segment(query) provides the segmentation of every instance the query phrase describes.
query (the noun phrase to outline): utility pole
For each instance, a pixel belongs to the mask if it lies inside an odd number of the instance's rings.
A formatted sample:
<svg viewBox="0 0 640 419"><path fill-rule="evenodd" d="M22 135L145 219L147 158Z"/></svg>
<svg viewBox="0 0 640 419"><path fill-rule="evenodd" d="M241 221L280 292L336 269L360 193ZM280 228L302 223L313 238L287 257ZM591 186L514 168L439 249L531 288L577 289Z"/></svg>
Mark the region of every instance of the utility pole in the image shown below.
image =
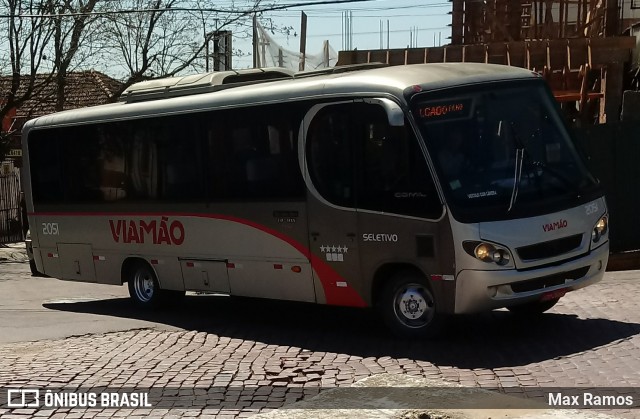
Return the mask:
<svg viewBox="0 0 640 419"><path fill-rule="evenodd" d="M259 51L258 39L257 18L257 14L254 13L253 20L253 68L260 68Z"/></svg>
<svg viewBox="0 0 640 419"><path fill-rule="evenodd" d="M303 12L301 12L301 26L300 49L300 54L299 71L304 71L305 67L306 55L306 47L307 25L307 15Z"/></svg>

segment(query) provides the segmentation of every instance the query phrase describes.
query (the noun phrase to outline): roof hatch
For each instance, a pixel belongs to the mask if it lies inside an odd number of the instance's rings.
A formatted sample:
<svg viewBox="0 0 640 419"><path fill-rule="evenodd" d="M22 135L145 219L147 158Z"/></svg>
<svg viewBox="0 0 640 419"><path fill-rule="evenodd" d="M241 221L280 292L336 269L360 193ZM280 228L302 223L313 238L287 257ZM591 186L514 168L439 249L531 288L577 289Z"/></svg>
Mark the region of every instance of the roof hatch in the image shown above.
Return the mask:
<svg viewBox="0 0 640 419"><path fill-rule="evenodd" d="M128 87L120 96L119 101L128 103L207 93L241 85L293 78L295 72L287 69L279 68L263 68L259 69L234 70L160 79L140 82Z"/></svg>

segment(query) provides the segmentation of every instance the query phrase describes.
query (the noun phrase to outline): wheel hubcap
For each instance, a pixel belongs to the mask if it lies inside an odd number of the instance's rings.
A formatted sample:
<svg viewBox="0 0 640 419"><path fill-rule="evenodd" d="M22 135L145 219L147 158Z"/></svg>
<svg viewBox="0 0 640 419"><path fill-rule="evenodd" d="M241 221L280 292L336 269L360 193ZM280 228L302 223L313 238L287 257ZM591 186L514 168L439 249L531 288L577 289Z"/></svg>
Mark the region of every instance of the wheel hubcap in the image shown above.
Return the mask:
<svg viewBox="0 0 640 419"><path fill-rule="evenodd" d="M155 285L152 277L148 274L142 272L138 272L135 276L134 281L134 286L137 298L143 302L149 302L153 297L155 290Z"/></svg>
<svg viewBox="0 0 640 419"><path fill-rule="evenodd" d="M430 291L423 286L418 284L410 284L400 289L396 294L394 307L397 318L404 324L410 327L422 327L426 325L433 319L434 311L434 302Z"/></svg>

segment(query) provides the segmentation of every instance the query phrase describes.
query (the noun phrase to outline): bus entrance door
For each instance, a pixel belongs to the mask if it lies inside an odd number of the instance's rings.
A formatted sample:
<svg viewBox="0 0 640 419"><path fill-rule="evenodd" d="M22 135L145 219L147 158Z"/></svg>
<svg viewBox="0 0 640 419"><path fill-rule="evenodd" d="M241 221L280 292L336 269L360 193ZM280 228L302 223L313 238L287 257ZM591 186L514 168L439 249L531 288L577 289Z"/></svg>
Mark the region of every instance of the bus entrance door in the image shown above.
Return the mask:
<svg viewBox="0 0 640 419"><path fill-rule="evenodd" d="M349 101L337 103L317 105L310 110L305 118L306 133L304 146L307 171L306 176L309 189L308 200L310 247L318 302L337 305L363 305L362 301L352 287L360 276L360 260L358 248L357 213L355 208L354 169L355 165L354 140L358 134L358 127L353 123L358 111L363 105ZM320 285L324 294L325 302L322 298L323 293L318 290Z"/></svg>
<svg viewBox="0 0 640 419"><path fill-rule="evenodd" d="M324 303L336 305L361 305L354 300L360 301L353 294L351 281L359 277L360 265L357 239L357 213L353 211L346 211L329 207L310 197L309 207L310 219L310 248L312 256L311 260L318 303ZM323 293L325 301L321 301Z"/></svg>

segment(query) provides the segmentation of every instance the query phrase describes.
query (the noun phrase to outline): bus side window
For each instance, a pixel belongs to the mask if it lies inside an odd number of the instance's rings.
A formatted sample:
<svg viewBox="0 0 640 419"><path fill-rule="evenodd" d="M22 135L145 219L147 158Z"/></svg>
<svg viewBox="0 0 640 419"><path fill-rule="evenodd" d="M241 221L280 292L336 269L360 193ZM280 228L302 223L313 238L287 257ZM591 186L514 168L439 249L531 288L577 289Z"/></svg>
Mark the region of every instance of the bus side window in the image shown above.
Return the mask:
<svg viewBox="0 0 640 419"><path fill-rule="evenodd" d="M183 115L168 119L165 124L157 124L158 129L162 131L156 135L161 153L160 158L160 163L162 198L169 200L184 200L191 201L204 199L204 192L199 133L197 126L196 118L191 115Z"/></svg>
<svg viewBox="0 0 640 419"><path fill-rule="evenodd" d="M128 188L128 179L126 171L126 165L125 148L121 132L127 132L127 126L118 123L110 125L98 125L96 138L99 145L100 153L97 160L100 176L100 188L104 201L117 201L127 198Z"/></svg>
<svg viewBox="0 0 640 419"><path fill-rule="evenodd" d="M278 200L304 200L305 189L297 158L296 143L293 136L299 125L300 112L285 106L267 105L263 107L255 107L213 112L207 119L207 138L209 158L209 171L212 200L234 199L243 201Z"/></svg>
<svg viewBox="0 0 640 419"><path fill-rule="evenodd" d="M65 136L62 140L62 158L65 163L63 166L63 179L65 200L85 202L94 202L102 200L102 193L100 189L100 175L98 166L96 165L100 153L99 144L96 137L96 127L86 127L80 126L76 127L65 128L63 132Z"/></svg>
<svg viewBox="0 0 640 419"><path fill-rule="evenodd" d="M358 208L428 218L438 218L442 213L443 208L424 156L407 120L402 127L390 127L384 109L376 105L360 105L361 128L359 158L360 175L358 185Z"/></svg>
<svg viewBox="0 0 640 419"><path fill-rule="evenodd" d="M157 164L158 162L158 151L155 142L151 139L151 134L146 131L144 126L139 126L132 132L132 142L129 156L129 162L131 169L130 176L132 187L133 197L137 199L157 199L158 172Z"/></svg>
<svg viewBox="0 0 640 419"><path fill-rule="evenodd" d="M229 156L225 154L225 141L224 143L225 134L224 130L217 126L218 122L214 115L207 115L207 121L215 121L208 124L206 128L208 157L205 166L209 180L210 198L215 201L230 197L229 184L229 180L231 169Z"/></svg>
<svg viewBox="0 0 640 419"><path fill-rule="evenodd" d="M61 129L52 129L48 130L34 130L29 135L29 158L32 168L37 168L37 170L31 169L32 192L34 204L48 203L60 201L63 195L62 162L60 157L61 141L62 136Z"/></svg>
<svg viewBox="0 0 640 419"><path fill-rule="evenodd" d="M332 203L340 206L353 207L355 202L353 171L353 147L352 128L353 122L350 117L351 111L351 105L332 105L321 109L311 122L308 132L307 151L307 158L311 180L319 194Z"/></svg>

